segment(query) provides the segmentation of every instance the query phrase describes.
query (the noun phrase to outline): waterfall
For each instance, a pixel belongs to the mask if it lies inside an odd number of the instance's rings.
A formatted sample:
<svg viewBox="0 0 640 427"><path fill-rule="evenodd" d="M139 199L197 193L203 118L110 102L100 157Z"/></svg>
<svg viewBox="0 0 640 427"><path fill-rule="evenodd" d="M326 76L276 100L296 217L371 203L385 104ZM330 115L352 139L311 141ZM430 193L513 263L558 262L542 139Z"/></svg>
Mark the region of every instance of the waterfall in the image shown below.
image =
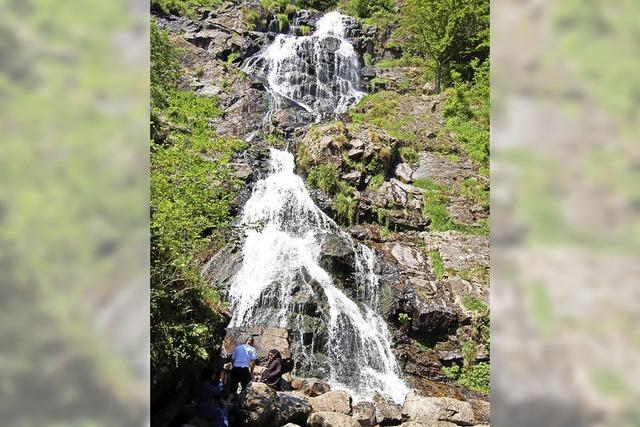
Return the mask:
<svg viewBox="0 0 640 427"><path fill-rule="evenodd" d="M328 114L343 113L351 105L362 97L364 93L360 91L359 60L353 46L346 38L345 16L335 11L325 14L317 23L315 32L308 36L299 36L279 34L265 50L248 59L243 67L245 72L263 81L271 96L272 110L285 107L292 103L315 115L318 119Z"/></svg>
<svg viewBox="0 0 640 427"><path fill-rule="evenodd" d="M378 278L374 271L375 256L372 250L356 242L314 204L301 178L294 174L294 157L288 152L271 149L270 172L267 177L257 182L252 195L245 205L240 224L248 231L243 247L243 264L231 283L229 294L233 309L230 327L245 327L253 325L275 326L289 329L295 338L292 347L296 360L304 373L320 374L336 388L348 390L356 400L370 398L375 391L387 394L400 404L408 390L400 377L400 370L390 348L389 332L386 324L377 311L380 296ZM332 236L344 244L354 255L355 271L354 293L359 301L353 301L320 264L322 245ZM318 313L312 313L315 305L325 307ZM320 340L321 331L327 336Z"/></svg>

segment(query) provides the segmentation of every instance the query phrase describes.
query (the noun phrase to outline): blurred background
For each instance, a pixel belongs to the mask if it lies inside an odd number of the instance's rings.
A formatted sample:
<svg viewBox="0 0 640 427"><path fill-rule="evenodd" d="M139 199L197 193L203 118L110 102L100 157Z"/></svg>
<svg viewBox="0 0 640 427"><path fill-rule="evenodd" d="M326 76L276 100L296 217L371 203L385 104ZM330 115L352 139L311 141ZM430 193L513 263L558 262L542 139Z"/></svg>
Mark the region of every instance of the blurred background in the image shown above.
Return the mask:
<svg viewBox="0 0 640 427"><path fill-rule="evenodd" d="M640 133L640 75L637 68L640 57L640 2L629 0L498 0L492 1L492 134L491 138L492 278L492 425L497 426L640 426L640 265L638 255L640 244L640 153L637 146Z"/></svg>
<svg viewBox="0 0 640 427"><path fill-rule="evenodd" d="M0 424L8 426L148 426L149 336L148 279L148 2L133 0L3 0L0 18L0 126ZM640 265L637 254L640 246L640 154L636 148L640 134L640 3L636 0L493 0L492 11L492 426L640 426Z"/></svg>

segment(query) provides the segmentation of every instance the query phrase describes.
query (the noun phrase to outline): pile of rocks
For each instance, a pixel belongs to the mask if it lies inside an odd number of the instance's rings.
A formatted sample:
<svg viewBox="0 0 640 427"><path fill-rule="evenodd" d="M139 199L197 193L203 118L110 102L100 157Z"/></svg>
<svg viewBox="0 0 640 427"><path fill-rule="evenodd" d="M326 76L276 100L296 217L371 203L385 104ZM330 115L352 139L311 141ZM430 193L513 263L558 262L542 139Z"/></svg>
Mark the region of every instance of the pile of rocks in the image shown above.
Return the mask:
<svg viewBox="0 0 640 427"><path fill-rule="evenodd" d="M348 392L341 390L334 390L324 381L314 378L292 378L293 391L276 391L261 383L251 383L246 392L241 395L236 415L239 425L246 427L278 427L282 426L337 427L363 427L386 426L423 427L432 426L444 427L467 426L483 426L488 420L488 408L482 407L482 411L477 410L468 402L445 397L423 397L412 392L406 396L403 405L397 404L387 397L376 394L371 401L362 401L354 404Z"/></svg>

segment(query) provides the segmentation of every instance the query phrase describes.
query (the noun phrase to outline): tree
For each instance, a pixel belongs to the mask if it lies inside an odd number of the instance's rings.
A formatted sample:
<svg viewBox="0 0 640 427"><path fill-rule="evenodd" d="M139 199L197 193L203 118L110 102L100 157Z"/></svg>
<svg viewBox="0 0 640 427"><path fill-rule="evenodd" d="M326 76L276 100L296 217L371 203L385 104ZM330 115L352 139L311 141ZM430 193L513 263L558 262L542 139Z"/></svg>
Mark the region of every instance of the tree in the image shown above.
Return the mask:
<svg viewBox="0 0 640 427"><path fill-rule="evenodd" d="M443 72L452 60L456 58L463 58L464 62L468 62L469 57L485 57L488 52L488 35L489 11L488 0L406 0L403 7L401 17L401 32L406 36L408 50L415 54L432 59L435 63L435 69L434 76L436 93L440 93L442 86Z"/></svg>

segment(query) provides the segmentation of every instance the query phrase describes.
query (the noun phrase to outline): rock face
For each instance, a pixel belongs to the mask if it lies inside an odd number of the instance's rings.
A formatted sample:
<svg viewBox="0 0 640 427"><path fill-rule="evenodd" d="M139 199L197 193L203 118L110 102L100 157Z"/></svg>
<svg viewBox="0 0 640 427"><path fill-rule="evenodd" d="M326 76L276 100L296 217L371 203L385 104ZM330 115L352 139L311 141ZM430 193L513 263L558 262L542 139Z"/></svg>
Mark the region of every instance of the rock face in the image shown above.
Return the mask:
<svg viewBox="0 0 640 427"><path fill-rule="evenodd" d="M287 329L271 327L263 327L255 326L248 328L228 328L226 336L223 345L225 354L231 354L236 345L244 343L249 336L254 337L254 346L256 349L259 363L265 360L268 353L271 349L278 349L281 353L284 360L292 357L289 341L289 334Z"/></svg>
<svg viewBox="0 0 640 427"><path fill-rule="evenodd" d="M302 380L302 384L298 389L307 396L312 397L316 397L326 393L330 391L331 389L330 385L324 381L314 378L307 378Z"/></svg>
<svg viewBox="0 0 640 427"><path fill-rule="evenodd" d="M356 420L349 416L341 413L331 412L323 412L315 412L307 419L307 427L358 427L361 425Z"/></svg>
<svg viewBox="0 0 640 427"><path fill-rule="evenodd" d="M457 425L474 425L475 421L472 407L470 403L450 398L421 397L413 393L409 393L406 398L402 410L402 414L414 421L429 425L434 425L439 422L448 422Z"/></svg>
<svg viewBox="0 0 640 427"><path fill-rule="evenodd" d="M335 391L330 391L316 397L308 398L314 412L335 412L343 414L351 414L351 397L347 392L340 390Z"/></svg>

